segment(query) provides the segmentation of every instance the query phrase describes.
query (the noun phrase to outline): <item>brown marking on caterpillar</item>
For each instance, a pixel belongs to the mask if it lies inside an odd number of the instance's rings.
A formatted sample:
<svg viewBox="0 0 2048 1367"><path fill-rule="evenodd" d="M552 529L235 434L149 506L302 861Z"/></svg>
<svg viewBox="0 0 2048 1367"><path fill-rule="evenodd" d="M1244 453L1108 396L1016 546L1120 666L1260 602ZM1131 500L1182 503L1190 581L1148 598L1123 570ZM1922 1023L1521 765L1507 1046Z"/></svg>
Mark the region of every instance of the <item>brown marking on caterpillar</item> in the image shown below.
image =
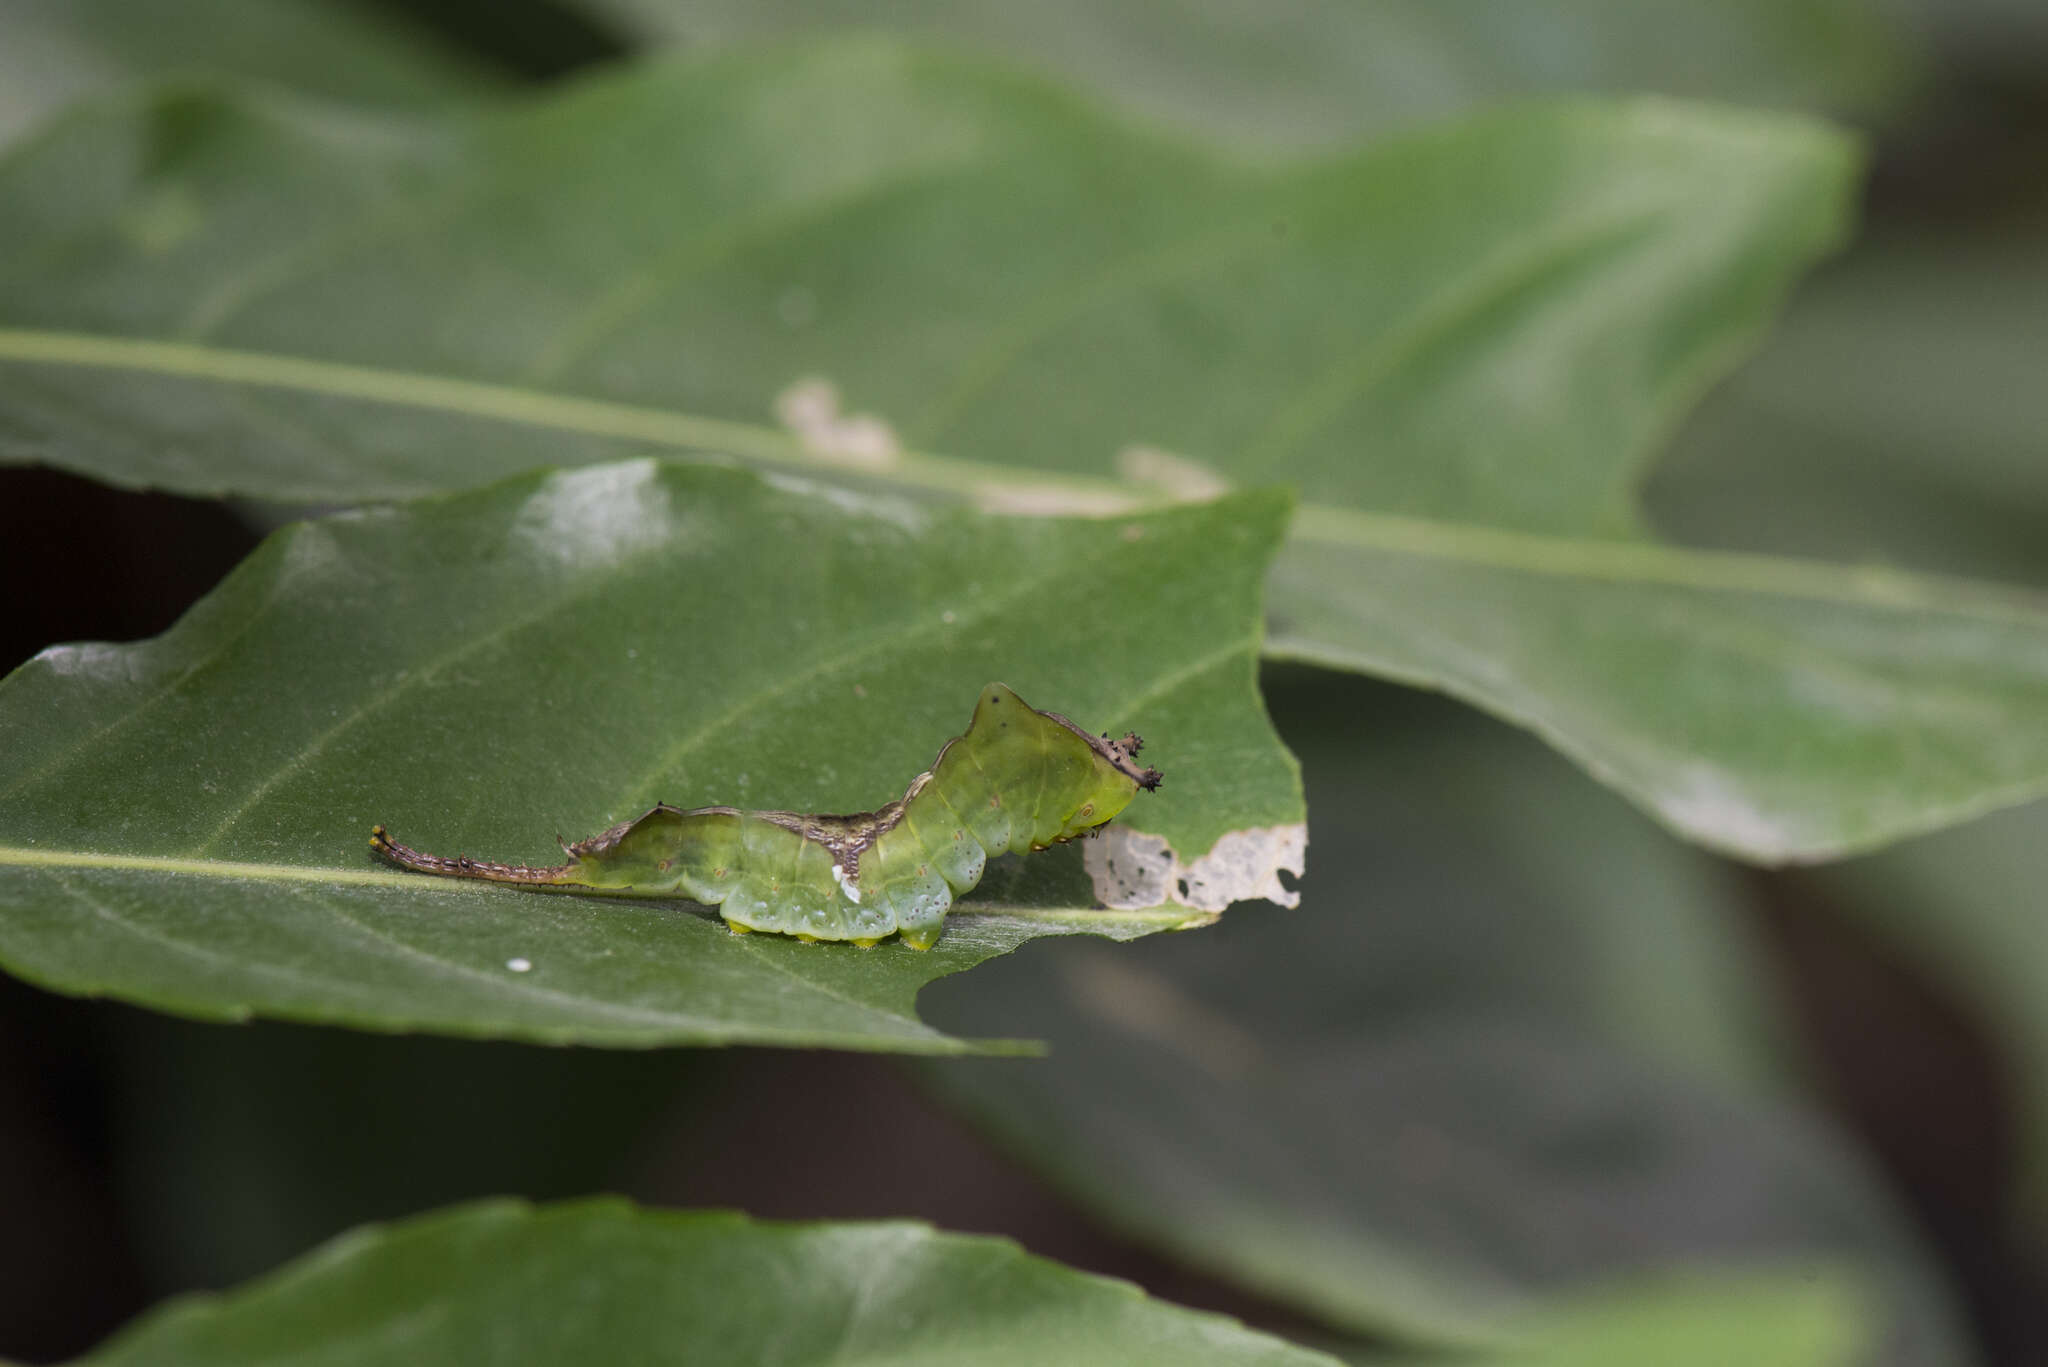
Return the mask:
<svg viewBox="0 0 2048 1367"><path fill-rule="evenodd" d="M416 871L505 882L543 885L557 883L575 867L573 863L547 867L505 864L473 859L467 856L448 857L426 854L393 840L383 825L373 826L370 841L372 849L399 865Z"/></svg>

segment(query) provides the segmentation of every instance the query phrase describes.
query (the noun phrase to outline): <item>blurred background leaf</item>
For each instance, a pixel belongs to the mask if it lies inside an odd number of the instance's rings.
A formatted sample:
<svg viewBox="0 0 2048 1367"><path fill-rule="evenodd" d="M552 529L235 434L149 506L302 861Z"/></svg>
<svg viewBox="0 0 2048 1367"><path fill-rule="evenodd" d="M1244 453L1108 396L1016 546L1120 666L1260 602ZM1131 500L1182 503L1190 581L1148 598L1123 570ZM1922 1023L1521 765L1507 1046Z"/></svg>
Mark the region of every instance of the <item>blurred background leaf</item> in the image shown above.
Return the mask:
<svg viewBox="0 0 2048 1367"><path fill-rule="evenodd" d="M1689 543L1890 564L2048 586L2048 392L2038 381L2042 349L2048 338L2048 199L2037 213L1988 224L1899 226L1870 239L1807 286L1760 356L1705 404L1645 491L1652 519Z"/></svg>
<svg viewBox="0 0 2048 1367"><path fill-rule="evenodd" d="M1018 1367L1040 1363L1325 1367L1333 1361L1223 1320L1150 1301L1136 1287L1073 1273L1001 1241L941 1234L914 1224L764 1226L736 1213L649 1213L612 1199L535 1209L508 1200L437 1212L392 1228L361 1228L235 1294L169 1305L80 1363L208 1367L314 1354L363 1365L473 1360L568 1362L601 1353L610 1361L799 1361Z"/></svg>
<svg viewBox="0 0 2048 1367"><path fill-rule="evenodd" d="M1645 456L1683 408L1761 332L1793 276L1842 236L1855 160L1846 139L1806 121L1656 102L1560 103L1497 113L1379 146L1266 169L1119 121L1063 89L988 64L870 39L725 54L634 69L485 117L374 118L246 90L186 88L102 106L20 146L0 166L0 313L9 451L126 484L284 499L359 499L462 487L528 467L546 450L562 465L647 442L793 461L823 455L813 435L766 430L804 379L830 380L847 408L878 414L903 443L1003 467L1013 480L1050 471L1106 481L1132 446L1189 457L1232 481L1295 481L1314 502L1545 532L1624 536L1637 525L1629 495ZM882 450L863 466L914 488L986 482Z"/></svg>
<svg viewBox="0 0 2048 1367"><path fill-rule="evenodd" d="M314 94L369 103L415 105L482 95L510 88L509 72L457 44L437 39L432 28L394 6L379 8L337 0L190 0L174 5L113 0L10 0L0 24L0 145L73 100L104 94L141 79L198 74L252 77Z"/></svg>
<svg viewBox="0 0 2048 1367"><path fill-rule="evenodd" d="M1862 1289L1849 1280L1812 1269L1801 1271L1702 1274L1695 1271L1644 1284L1602 1290L1542 1309L1522 1324L1526 1342L1495 1352L1425 1358L1374 1354L1351 1358L1360 1367L1392 1367L1429 1362L1445 1367L1643 1367L1720 1367L1737 1362L1749 1367L1846 1367L1864 1360L1870 1344Z"/></svg>
<svg viewBox="0 0 2048 1367"><path fill-rule="evenodd" d="M1434 700L1305 673L1268 677L1268 694L1306 768L1314 847L1347 852L1312 866L1299 911L1261 910L1203 934L1154 942L1140 964L1047 944L978 973L971 992L934 987L926 1010L958 1031L1022 1014L1051 1042L1051 1057L1026 1064L929 1068L938 1089L1073 1199L1135 1237L1334 1324L1445 1347L1503 1331L1538 1300L1654 1268L1789 1258L1854 1266L1871 1280L1888 1320L1878 1361L1915 1364L1969 1360L1941 1285L1889 1198L1850 1145L1789 1094L1803 1063L1783 1050L1778 1016L1751 970L1756 956L1728 876L1527 740Z"/></svg>
<svg viewBox="0 0 2048 1367"><path fill-rule="evenodd" d="M1800 291L1764 350L1702 404L1644 489L1654 524L1689 543L1832 557L2048 586L2048 420L2036 358L2048 354L2048 207L2040 172L2048 157L2048 9L2022 0L1902 5L1920 35L1930 75L1918 97L1886 124L1862 239ZM1853 1110L1918 1188L1924 1211L1969 1275L2000 1361L2032 1362L2048 1354L2048 1221L2043 1212L2048 1075L2039 980L2048 967L2041 833L2048 806L2039 802L1781 884L1775 895L1795 916L1810 1010L1831 1038L1834 1101ZM1885 1029L1883 1020L1914 1022L1906 1032Z"/></svg>
<svg viewBox="0 0 2048 1367"><path fill-rule="evenodd" d="M1456 0L1419 5L1403 0L1277 0L1252 6L1212 0L1094 5L1067 0L1018 7L995 0L881 0L584 0L585 6L640 43L715 46L768 36L878 30L919 35L1032 65L1162 122L1176 123L1252 150L1304 151L1467 110L1490 101L1552 91L1645 91L1868 114L1890 107L1910 84L1913 53L1884 13L1854 0L1738 0L1706 7L1655 0L1619 8L1592 0L1554 0L1539 6Z"/></svg>

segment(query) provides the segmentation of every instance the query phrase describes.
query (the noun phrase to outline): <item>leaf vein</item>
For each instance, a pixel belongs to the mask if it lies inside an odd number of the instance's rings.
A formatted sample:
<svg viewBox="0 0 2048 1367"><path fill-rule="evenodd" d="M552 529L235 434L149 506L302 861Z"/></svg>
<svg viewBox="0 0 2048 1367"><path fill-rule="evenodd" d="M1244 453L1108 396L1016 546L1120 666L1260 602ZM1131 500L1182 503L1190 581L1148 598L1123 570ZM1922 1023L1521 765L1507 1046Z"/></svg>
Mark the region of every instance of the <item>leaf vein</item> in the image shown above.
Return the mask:
<svg viewBox="0 0 2048 1367"><path fill-rule="evenodd" d="M670 747L652 767L626 790L652 803L651 785L708 739L790 691L848 668L867 658L900 647L939 628L973 625L1008 610L1015 602L1045 592L1050 584L1096 569L1104 561L1124 552L1127 547L1116 545L1098 549L1051 571L1035 574L1016 582L1014 589L958 614L948 623L938 611L884 634L866 637L860 646L821 660L778 681L774 686L749 694L744 700L703 724Z"/></svg>
<svg viewBox="0 0 2048 1367"><path fill-rule="evenodd" d="M1957 616L2048 626L2048 598L2034 590L1970 580L1756 554L1561 536L1332 505L1303 504L1293 531L1294 542L1340 546L1561 577L1642 582L1879 608L1938 611ZM743 457L842 473L829 460L809 454L788 434L763 425L509 386L289 356L95 335L0 328L0 361L135 371L208 382L279 388L698 451L719 450ZM918 488L952 492L981 490L999 478L1029 477L1041 488L1092 494L1114 492L1143 501L1145 493L1114 481L993 466L921 453L907 456L883 478Z"/></svg>

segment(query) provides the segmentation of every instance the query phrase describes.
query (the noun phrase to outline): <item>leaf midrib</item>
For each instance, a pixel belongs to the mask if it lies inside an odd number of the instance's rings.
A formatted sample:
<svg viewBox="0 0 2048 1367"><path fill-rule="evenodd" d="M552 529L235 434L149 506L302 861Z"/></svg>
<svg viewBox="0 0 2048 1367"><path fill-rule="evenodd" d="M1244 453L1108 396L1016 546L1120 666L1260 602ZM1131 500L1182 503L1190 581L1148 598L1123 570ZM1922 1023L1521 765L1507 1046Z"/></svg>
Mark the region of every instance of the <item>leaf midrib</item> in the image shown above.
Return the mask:
<svg viewBox="0 0 2048 1367"><path fill-rule="evenodd" d="M42 849L0 845L0 867L155 872L227 879L292 882L321 885L392 887L414 892L459 893L481 896L499 894L503 890L485 882L459 879L430 879L407 872L150 855L136 855L64 848ZM1074 906L1035 906L1002 902L978 901L958 905L949 915L1013 917L1028 920L1062 919L1081 914L1107 921L1178 926L1192 914L1186 907L1122 910ZM688 902L687 898L652 899L577 887L539 894L552 896L597 897L648 902ZM535 896L535 890L521 890L520 896Z"/></svg>
<svg viewBox="0 0 2048 1367"><path fill-rule="evenodd" d="M306 393L711 453L725 453L810 470L852 475L932 492L989 496L1021 487L1072 494L1079 513L1103 513L1105 498L1126 500L1130 512L1173 502L1155 490L1109 479L907 451L888 469L851 466L807 450L794 436L765 425L715 418L668 408L562 394L532 388L310 358L177 342L46 330L0 328L0 362L128 371L172 378ZM1924 610L2048 626L2048 596L2030 589L1959 578L1750 553L1682 548L1657 543L1581 538L1304 502L1289 534L1296 541L1407 555L1551 577L1644 584L1901 610Z"/></svg>
<svg viewBox="0 0 2048 1367"><path fill-rule="evenodd" d="M716 1018L692 1016L665 1008L650 1008L615 1002L587 993L573 992L493 975L448 957L427 951L380 931L330 905L324 911L379 947L379 953L395 953L428 964L430 971L479 984L500 998L540 1002L608 1015L621 1029L629 1026L712 1030L721 1024ZM264 960L224 954L199 942L179 938L126 916L60 877L56 883L65 894L84 904L89 912L133 936L235 973L284 978L302 986L330 987L336 980L353 986L355 979L330 979L304 973L288 965Z"/></svg>

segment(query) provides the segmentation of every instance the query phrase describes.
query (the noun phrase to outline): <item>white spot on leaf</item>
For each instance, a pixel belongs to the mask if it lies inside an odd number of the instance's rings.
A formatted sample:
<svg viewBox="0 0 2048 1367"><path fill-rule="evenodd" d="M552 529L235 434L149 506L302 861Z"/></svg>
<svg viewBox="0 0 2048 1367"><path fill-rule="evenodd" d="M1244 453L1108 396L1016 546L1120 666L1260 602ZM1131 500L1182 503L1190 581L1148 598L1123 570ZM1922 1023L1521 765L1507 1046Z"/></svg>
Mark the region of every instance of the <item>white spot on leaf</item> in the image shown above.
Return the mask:
<svg viewBox="0 0 2048 1367"><path fill-rule="evenodd" d="M525 973L530 971L533 966L530 960L522 957L513 957L506 962L506 968L510 971L516 973Z"/></svg>
<svg viewBox="0 0 2048 1367"><path fill-rule="evenodd" d="M658 548L677 531L667 488L661 482L657 464L649 459L570 470L549 479L523 505L513 533L541 555L572 569L599 569L617 566L638 555Z"/></svg>
<svg viewBox="0 0 2048 1367"><path fill-rule="evenodd" d="M842 413L839 390L829 379L808 376L787 386L775 399L775 416L795 435L809 454L858 468L880 470L895 466L903 448L890 424L870 413Z"/></svg>
<svg viewBox="0 0 2048 1367"><path fill-rule="evenodd" d="M1118 473L1128 481L1158 489L1184 501L1205 501L1230 492L1231 482L1203 463L1176 453L1145 445L1130 445L1117 452L1115 463Z"/></svg>
<svg viewBox="0 0 2048 1367"><path fill-rule="evenodd" d="M1298 877L1304 872L1307 831L1303 822L1227 832L1205 855L1183 864L1164 837L1113 825L1084 847L1084 861L1098 900L1113 909L1144 909L1174 902L1208 912L1220 912L1236 901L1261 899L1292 907L1299 904L1299 893L1287 888L1278 877L1282 870Z"/></svg>
<svg viewBox="0 0 2048 1367"><path fill-rule="evenodd" d="M1081 489L1044 485L987 483L975 487L972 496L975 506L982 511L1015 516L1111 516L1131 512L1156 501L1111 489Z"/></svg>

